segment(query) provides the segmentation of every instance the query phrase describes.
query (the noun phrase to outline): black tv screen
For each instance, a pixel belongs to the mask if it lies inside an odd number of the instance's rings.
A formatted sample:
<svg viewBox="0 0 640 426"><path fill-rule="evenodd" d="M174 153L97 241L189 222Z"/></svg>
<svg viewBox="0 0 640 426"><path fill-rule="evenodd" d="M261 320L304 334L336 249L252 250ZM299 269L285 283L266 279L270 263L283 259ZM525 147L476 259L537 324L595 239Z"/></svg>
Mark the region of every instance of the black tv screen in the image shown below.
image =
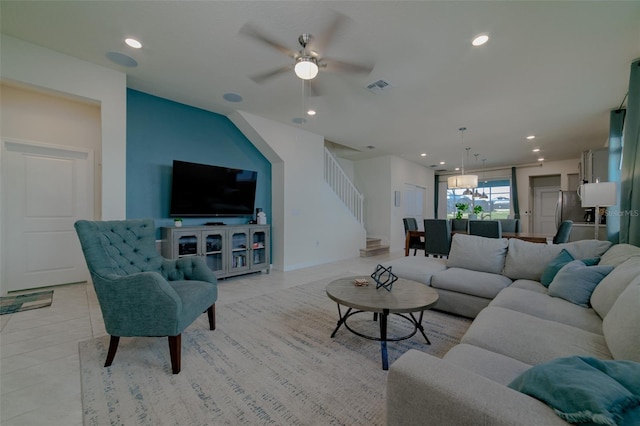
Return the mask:
<svg viewBox="0 0 640 426"><path fill-rule="evenodd" d="M224 216L252 216L254 208L257 177L257 172L174 160L173 167L170 214L171 217L201 217Z"/></svg>

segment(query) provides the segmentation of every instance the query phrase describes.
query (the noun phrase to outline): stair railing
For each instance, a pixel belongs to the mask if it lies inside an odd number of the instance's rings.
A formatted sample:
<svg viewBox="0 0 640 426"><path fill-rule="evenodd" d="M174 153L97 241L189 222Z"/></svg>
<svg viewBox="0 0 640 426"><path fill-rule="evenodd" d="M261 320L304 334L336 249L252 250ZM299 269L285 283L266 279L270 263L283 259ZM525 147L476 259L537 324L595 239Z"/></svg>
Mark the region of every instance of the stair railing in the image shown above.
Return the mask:
<svg viewBox="0 0 640 426"><path fill-rule="evenodd" d="M355 187L330 151L325 146L324 163L324 176L325 180L361 225L363 223L363 215L364 197Z"/></svg>

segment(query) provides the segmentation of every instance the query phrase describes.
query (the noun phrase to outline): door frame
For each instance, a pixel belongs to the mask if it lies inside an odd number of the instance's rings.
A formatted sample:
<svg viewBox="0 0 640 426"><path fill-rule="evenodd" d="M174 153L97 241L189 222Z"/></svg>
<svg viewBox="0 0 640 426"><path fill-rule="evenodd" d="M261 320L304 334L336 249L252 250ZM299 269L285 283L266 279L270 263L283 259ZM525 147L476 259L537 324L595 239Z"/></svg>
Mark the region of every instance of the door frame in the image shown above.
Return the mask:
<svg viewBox="0 0 640 426"><path fill-rule="evenodd" d="M87 156L87 160L91 166L92 180L95 176L94 150L90 149L71 146L61 145L9 137L0 137L0 236L0 296L6 296L8 292L6 269L6 243L7 227L6 196L7 192L6 187L9 183L6 175L7 165L7 145L9 144L59 151L76 152ZM92 211L95 200L95 189L92 184L93 201L91 199Z"/></svg>

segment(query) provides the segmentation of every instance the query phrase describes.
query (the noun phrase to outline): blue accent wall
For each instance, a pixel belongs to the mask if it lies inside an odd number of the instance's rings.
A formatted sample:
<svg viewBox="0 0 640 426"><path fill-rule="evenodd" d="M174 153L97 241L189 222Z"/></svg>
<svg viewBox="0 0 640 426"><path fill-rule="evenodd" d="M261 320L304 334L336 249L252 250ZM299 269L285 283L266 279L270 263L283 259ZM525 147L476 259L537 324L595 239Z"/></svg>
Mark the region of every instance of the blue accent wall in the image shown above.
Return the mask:
<svg viewBox="0 0 640 426"><path fill-rule="evenodd" d="M227 117L133 90L128 89L127 93L126 194L126 218L153 218L157 227L173 225L173 219L169 218L171 193L172 161L176 160L257 171L257 184L255 206L263 209L269 219L271 215L271 164L235 126ZM218 221L228 224L245 224L250 218L218 217L214 218L183 218L184 225L201 225L207 222Z"/></svg>

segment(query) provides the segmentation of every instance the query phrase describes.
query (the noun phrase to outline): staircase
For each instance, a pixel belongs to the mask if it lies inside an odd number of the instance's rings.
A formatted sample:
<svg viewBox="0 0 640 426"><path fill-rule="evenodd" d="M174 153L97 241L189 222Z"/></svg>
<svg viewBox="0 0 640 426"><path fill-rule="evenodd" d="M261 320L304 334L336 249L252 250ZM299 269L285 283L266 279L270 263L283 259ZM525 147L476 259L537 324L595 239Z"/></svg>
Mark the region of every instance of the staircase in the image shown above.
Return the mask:
<svg viewBox="0 0 640 426"><path fill-rule="evenodd" d="M325 181L333 190L363 228L361 246L364 241L366 233L364 229L364 198L347 176L333 155L325 146L324 153L324 175ZM381 245L381 239L377 238L366 238L366 247L360 250L360 257L366 257L389 253L389 245Z"/></svg>
<svg viewBox="0 0 640 426"><path fill-rule="evenodd" d="M374 256L382 254L386 254L389 253L389 245L381 245L381 239L377 238L366 238L366 248L360 250L360 257L367 257Z"/></svg>

